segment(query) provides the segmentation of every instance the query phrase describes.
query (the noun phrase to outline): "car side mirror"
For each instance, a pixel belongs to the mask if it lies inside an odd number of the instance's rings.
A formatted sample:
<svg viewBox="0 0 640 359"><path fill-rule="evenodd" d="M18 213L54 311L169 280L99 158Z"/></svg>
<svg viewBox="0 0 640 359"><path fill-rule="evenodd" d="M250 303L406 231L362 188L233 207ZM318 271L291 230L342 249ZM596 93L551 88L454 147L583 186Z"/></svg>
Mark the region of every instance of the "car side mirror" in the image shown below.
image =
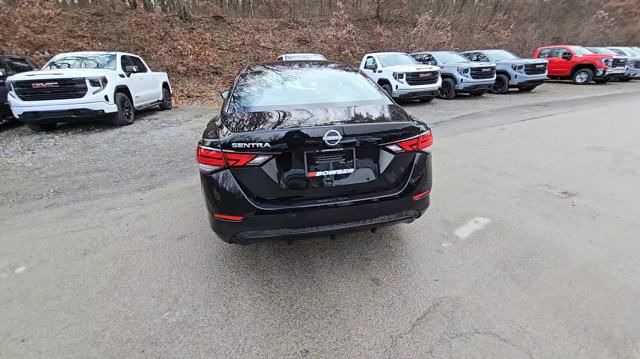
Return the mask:
<svg viewBox="0 0 640 359"><path fill-rule="evenodd" d="M125 66L125 72L127 77L130 77L131 75L131 74L139 72L137 66L128 65L130 66Z"/></svg>
<svg viewBox="0 0 640 359"><path fill-rule="evenodd" d="M567 60L571 60L572 58L572 54L570 53L563 53L562 56L563 59Z"/></svg>
<svg viewBox="0 0 640 359"><path fill-rule="evenodd" d="M220 95L222 99L227 99L229 96L229 90L225 90L221 92L220 91Z"/></svg>

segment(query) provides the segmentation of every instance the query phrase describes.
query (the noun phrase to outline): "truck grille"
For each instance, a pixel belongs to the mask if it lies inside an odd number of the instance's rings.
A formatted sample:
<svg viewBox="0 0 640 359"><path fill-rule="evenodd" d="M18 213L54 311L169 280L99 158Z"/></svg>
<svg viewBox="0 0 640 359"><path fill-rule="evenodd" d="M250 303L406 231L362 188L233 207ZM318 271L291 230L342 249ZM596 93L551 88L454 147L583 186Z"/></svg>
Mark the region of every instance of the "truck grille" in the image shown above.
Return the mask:
<svg viewBox="0 0 640 359"><path fill-rule="evenodd" d="M491 66L492 67L477 67L471 68L470 72L471 78L476 79L487 79L495 77L496 72L495 67Z"/></svg>
<svg viewBox="0 0 640 359"><path fill-rule="evenodd" d="M546 73L547 69L547 64L545 63L538 63L536 64L526 64L525 67L525 73L528 75L535 75L542 74Z"/></svg>
<svg viewBox="0 0 640 359"><path fill-rule="evenodd" d="M52 100L75 99L84 97L87 92L87 86L84 78L74 78L70 79L31 80L25 81L18 81L13 84L17 96L24 101L41 101Z"/></svg>
<svg viewBox="0 0 640 359"><path fill-rule="evenodd" d="M405 74L407 84L412 85L422 85L433 84L437 83L439 75L439 71L430 71L426 72L414 72Z"/></svg>
<svg viewBox="0 0 640 359"><path fill-rule="evenodd" d="M616 68L619 67L625 67L626 63L626 59L624 58L614 58L612 62L612 67Z"/></svg>

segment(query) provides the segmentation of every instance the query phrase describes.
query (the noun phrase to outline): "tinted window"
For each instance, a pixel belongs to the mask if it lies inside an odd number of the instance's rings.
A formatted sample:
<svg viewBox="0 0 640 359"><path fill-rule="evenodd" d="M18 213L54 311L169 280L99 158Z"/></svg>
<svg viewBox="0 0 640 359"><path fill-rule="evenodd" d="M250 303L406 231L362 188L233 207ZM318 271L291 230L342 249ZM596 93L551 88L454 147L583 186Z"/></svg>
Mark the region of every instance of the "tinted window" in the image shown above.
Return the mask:
<svg viewBox="0 0 640 359"><path fill-rule="evenodd" d="M15 73L15 72L5 61L1 60L0 61L0 76L9 76Z"/></svg>
<svg viewBox="0 0 640 359"><path fill-rule="evenodd" d="M19 72L24 72L31 71L34 69L32 64L26 60L22 59L13 58L9 58L4 60L12 67L14 71Z"/></svg>
<svg viewBox="0 0 640 359"><path fill-rule="evenodd" d="M131 56L130 58L133 63L137 68L138 69L137 72L148 72L148 70L146 66L143 61L139 58L134 56Z"/></svg>
<svg viewBox="0 0 640 359"><path fill-rule="evenodd" d="M418 63L415 60L409 56L405 54L383 54L378 56L379 60L383 68L384 67L400 65L414 65Z"/></svg>
<svg viewBox="0 0 640 359"><path fill-rule="evenodd" d="M95 55L91 55L72 55L59 57L55 57L42 68L45 69L74 69L81 68L104 69L116 70L116 54L103 54Z"/></svg>
<svg viewBox="0 0 640 359"><path fill-rule="evenodd" d="M374 57L370 56L366 58L365 63L365 67L369 68L370 67L376 67L377 65L377 64Z"/></svg>
<svg viewBox="0 0 640 359"><path fill-rule="evenodd" d="M368 102L389 103L388 99L375 83L354 69L342 70L337 69L332 66L322 67L297 67L287 68L265 65L255 67L239 76L230 98L229 107L229 112L253 112L294 107L303 109L306 105L323 104L340 104Z"/></svg>
<svg viewBox="0 0 640 359"><path fill-rule="evenodd" d="M553 49L549 48L545 48L540 50L537 57L540 58L547 58L552 57L551 54Z"/></svg>
<svg viewBox="0 0 640 359"><path fill-rule="evenodd" d="M423 64L432 65L437 65L437 62L435 58L430 54L415 54L411 56L417 61Z"/></svg>

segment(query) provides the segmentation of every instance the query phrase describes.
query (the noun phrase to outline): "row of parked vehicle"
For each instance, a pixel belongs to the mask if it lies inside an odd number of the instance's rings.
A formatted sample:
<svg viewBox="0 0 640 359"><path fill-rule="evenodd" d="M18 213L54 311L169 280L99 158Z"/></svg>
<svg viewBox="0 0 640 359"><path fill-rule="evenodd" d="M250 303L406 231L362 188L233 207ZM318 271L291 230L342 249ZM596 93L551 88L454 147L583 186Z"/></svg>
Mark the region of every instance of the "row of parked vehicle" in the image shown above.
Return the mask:
<svg viewBox="0 0 640 359"><path fill-rule="evenodd" d="M522 58L504 49L474 50L461 52L445 51L423 51L409 54L398 52L378 52L366 54L360 64L360 70L371 78L393 98L417 100L428 102L435 98L452 99L462 92L477 97L489 92L503 94L513 87L523 92L531 91L548 79L571 79L575 84L604 83L613 79L625 81L640 77L640 47L585 47L569 45L539 47L530 58ZM0 118L14 117L25 123L32 129L38 131L54 129L59 122L74 122L108 118L116 125L128 125L135 120L135 111L155 106L166 110L172 108L172 90L166 72L153 72L142 58L133 54L118 52L75 52L56 55L39 70L27 58L0 55ZM278 57L277 61L327 61L324 56L316 54L285 54Z"/></svg>
<svg viewBox="0 0 640 359"><path fill-rule="evenodd" d="M475 96L481 96L487 92L503 94L513 87L523 92L529 92L545 82L546 78L571 80L574 84L605 83L610 80L629 81L634 78L640 78L640 48L628 47L584 47L572 45L557 45L538 48L534 53L532 58L522 58L504 49L474 50L461 52L445 51L423 51L409 54L398 52L379 52L366 54L362 59L360 69L381 86L390 95L396 99L413 99L427 102L437 97L444 99L454 99L460 92Z"/></svg>
<svg viewBox="0 0 640 359"><path fill-rule="evenodd" d="M15 56L0 56L0 112L26 123L34 131L52 130L61 122L82 122L107 118L115 125L127 125L133 123L136 111L156 106L164 110L172 109L172 90L166 73L152 71L143 59L137 55L118 52L75 52L56 55L39 70L27 59Z"/></svg>

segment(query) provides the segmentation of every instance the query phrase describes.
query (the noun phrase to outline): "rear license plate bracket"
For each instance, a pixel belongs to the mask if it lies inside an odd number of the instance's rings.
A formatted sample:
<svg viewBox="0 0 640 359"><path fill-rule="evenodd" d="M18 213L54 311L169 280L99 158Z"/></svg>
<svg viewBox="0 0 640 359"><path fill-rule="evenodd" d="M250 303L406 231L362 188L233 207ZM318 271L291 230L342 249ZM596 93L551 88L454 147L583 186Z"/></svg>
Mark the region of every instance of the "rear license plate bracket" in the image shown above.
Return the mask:
<svg viewBox="0 0 640 359"><path fill-rule="evenodd" d="M333 149L317 151L307 151L304 153L305 161L305 172L308 178L320 177L349 175L355 171L355 148L342 148L340 149Z"/></svg>

